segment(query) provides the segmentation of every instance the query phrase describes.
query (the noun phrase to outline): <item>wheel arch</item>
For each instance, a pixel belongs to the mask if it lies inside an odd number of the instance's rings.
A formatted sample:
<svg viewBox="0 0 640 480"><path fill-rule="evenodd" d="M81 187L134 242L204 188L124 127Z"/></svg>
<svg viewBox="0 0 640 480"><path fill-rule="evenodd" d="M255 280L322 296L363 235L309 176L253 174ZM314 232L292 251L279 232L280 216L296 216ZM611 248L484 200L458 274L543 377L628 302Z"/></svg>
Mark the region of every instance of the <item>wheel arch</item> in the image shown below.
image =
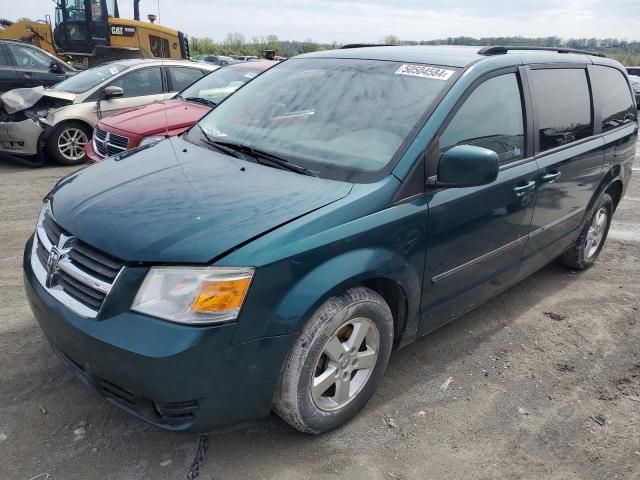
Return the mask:
<svg viewBox="0 0 640 480"><path fill-rule="evenodd" d="M589 214L600 197L604 193L609 193L612 197L614 201L614 211L617 206L622 196L624 189L624 185L621 176L621 165L618 164L611 167L603 177L591 198L585 213L585 222L590 216Z"/></svg>
<svg viewBox="0 0 640 480"><path fill-rule="evenodd" d="M310 319L320 306L330 298L356 286L363 286L371 289L383 297L390 307L394 320L394 331L396 343L402 338L410 319L417 317L422 286L422 276L408 263L406 258L398 253L390 250L369 248L350 251L332 258L318 265L296 281L275 307L270 318L259 331L251 326L242 327L233 341L245 341L253 337L281 335L299 331L304 323ZM244 325L241 317L239 325Z"/></svg>
<svg viewBox="0 0 640 480"><path fill-rule="evenodd" d="M605 191L605 193L608 193L611 197L613 201L614 205L614 211L615 211L621 199L623 191L623 185L622 180L616 179L609 185Z"/></svg>

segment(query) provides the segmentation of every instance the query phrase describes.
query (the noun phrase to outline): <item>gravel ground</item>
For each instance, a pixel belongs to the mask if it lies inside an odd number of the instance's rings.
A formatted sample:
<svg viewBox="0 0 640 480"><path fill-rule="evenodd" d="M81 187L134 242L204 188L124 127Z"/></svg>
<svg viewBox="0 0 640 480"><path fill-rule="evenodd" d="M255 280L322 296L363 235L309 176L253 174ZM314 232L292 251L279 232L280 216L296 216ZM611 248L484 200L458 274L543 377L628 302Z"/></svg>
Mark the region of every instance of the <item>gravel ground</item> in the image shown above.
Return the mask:
<svg viewBox="0 0 640 480"><path fill-rule="evenodd" d="M73 169L49 166L33 170L0 158L0 430L0 480L185 479L199 471L199 479L417 479L545 479L640 479L640 179L638 168L627 196L617 211L609 240L595 268L576 274L554 263L495 299L453 323L393 354L383 384L362 413L343 429L321 436L307 436L294 431L274 416L232 432L211 434L208 439L164 432L128 416L68 375L49 347L32 316L23 293L21 265L22 247L33 229L42 197L57 179Z"/></svg>

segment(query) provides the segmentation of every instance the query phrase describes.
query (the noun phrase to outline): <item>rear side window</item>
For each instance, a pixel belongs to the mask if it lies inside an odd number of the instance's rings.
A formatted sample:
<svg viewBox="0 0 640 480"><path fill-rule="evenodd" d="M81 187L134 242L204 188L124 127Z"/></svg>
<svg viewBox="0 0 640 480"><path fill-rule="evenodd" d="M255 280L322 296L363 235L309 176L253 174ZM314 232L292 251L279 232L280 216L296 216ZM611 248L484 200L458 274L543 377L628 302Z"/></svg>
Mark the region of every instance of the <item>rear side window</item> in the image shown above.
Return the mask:
<svg viewBox="0 0 640 480"><path fill-rule="evenodd" d="M172 92L178 91L182 90L195 81L203 76L203 72L200 70L195 68L179 67L169 67L169 71L171 76L172 84Z"/></svg>
<svg viewBox="0 0 640 480"><path fill-rule="evenodd" d="M568 144L575 141L591 136L593 132L591 112L591 101L585 69L541 69L530 71L528 75L530 82L533 98L540 152Z"/></svg>
<svg viewBox="0 0 640 480"><path fill-rule="evenodd" d="M473 145L496 151L501 164L506 163L523 158L524 142L524 127L522 103L518 79L515 73L511 73L491 78L474 90L455 115L441 136L439 143L441 153L457 145Z"/></svg>
<svg viewBox="0 0 640 480"><path fill-rule="evenodd" d="M113 81L110 86L118 86L122 88L124 92L124 97L134 97L159 94L163 93L163 85L160 67L150 67L136 70L121 77Z"/></svg>
<svg viewBox="0 0 640 480"><path fill-rule="evenodd" d="M626 123L634 121L636 114L629 87L625 78L621 72L613 68L601 66L594 66L590 72L595 93L594 97L599 99L602 117L602 131L605 132L616 128Z"/></svg>
<svg viewBox="0 0 640 480"><path fill-rule="evenodd" d="M3 45L0 45L0 66L11 66L12 64L10 61Z"/></svg>

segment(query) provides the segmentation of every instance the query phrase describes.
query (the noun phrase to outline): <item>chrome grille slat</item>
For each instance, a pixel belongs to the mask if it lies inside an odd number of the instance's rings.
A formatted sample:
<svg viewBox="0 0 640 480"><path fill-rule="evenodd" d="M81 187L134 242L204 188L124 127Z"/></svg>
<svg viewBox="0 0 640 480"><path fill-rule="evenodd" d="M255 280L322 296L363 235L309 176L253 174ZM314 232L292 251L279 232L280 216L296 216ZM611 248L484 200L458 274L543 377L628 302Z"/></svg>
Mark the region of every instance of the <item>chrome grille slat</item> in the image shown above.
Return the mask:
<svg viewBox="0 0 640 480"><path fill-rule="evenodd" d="M89 247L85 243L80 242L75 246L74 250L84 256L103 265L112 270L118 271L122 267L122 262L110 256L108 256Z"/></svg>
<svg viewBox="0 0 640 480"><path fill-rule="evenodd" d="M50 217L49 209L45 206L40 216L33 242L31 262L34 272L39 281L48 292L71 310L85 317L95 318L99 311L106 296L110 291L118 275L124 266L123 262L111 256L101 252L71 236ZM52 249L56 247L58 252L67 241L68 243L57 261L57 269L49 284L47 266Z"/></svg>
<svg viewBox="0 0 640 480"><path fill-rule="evenodd" d="M116 277L119 270L116 270L106 267L98 262L74 249L69 254L73 264L82 270L91 275L97 276L100 279L107 282L112 282Z"/></svg>
<svg viewBox="0 0 640 480"><path fill-rule="evenodd" d="M87 296L100 303L104 300L105 294L92 289L63 272L60 275L60 280L72 286L73 288L82 292Z"/></svg>
<svg viewBox="0 0 640 480"><path fill-rule="evenodd" d="M94 150L100 155L104 157L115 155L127 150L129 141L128 137L108 132L96 127L93 136L93 142Z"/></svg>
<svg viewBox="0 0 640 480"><path fill-rule="evenodd" d="M111 284L93 277L80 269L68 260L61 260L59 263L60 270L72 277L76 280L95 290L105 293L108 293L111 287Z"/></svg>

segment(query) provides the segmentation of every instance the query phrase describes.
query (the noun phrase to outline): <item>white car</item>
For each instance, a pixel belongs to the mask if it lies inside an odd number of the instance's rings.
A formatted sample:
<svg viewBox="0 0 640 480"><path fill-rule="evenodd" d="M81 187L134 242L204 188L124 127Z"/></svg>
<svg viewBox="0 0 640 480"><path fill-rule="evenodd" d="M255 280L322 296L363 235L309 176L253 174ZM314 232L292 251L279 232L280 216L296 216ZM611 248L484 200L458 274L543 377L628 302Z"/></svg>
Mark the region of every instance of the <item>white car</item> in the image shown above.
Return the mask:
<svg viewBox="0 0 640 480"><path fill-rule="evenodd" d="M640 108L640 76L630 75L629 76L629 80L635 97L637 106Z"/></svg>
<svg viewBox="0 0 640 480"><path fill-rule="evenodd" d="M184 88L211 71L216 70L217 66L187 61L169 60L136 60L114 61L79 73L50 88L20 89L9 91L0 96L3 105L0 114L0 153L29 158L36 157L36 164L44 164L44 151L63 166L83 163L85 155L85 147L97 122L102 118L125 109L168 99Z"/></svg>

